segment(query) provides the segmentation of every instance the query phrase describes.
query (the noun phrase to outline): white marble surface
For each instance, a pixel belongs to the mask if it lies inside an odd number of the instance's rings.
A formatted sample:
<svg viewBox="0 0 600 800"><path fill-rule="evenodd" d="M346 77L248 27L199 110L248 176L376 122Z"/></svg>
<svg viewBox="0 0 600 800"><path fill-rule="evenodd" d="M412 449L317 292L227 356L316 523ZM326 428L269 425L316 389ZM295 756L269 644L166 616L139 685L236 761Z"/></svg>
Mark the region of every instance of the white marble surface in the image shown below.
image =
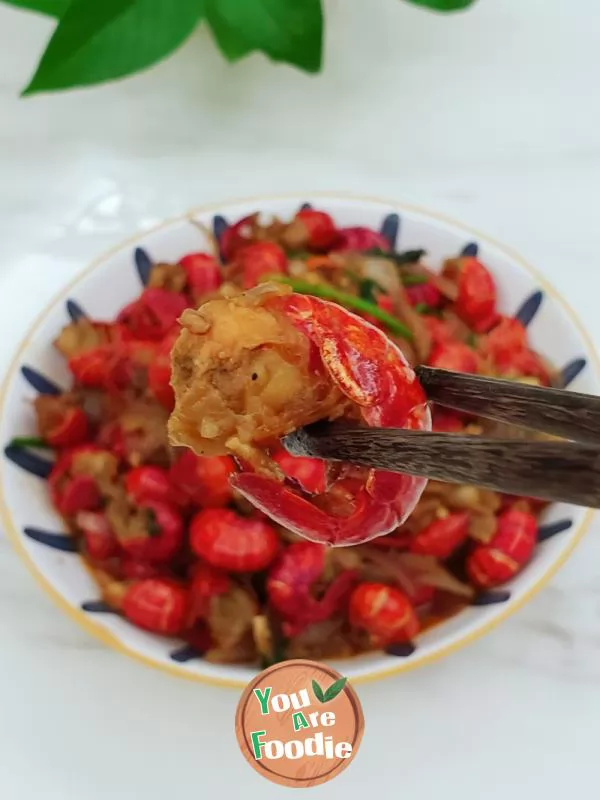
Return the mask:
<svg viewBox="0 0 600 800"><path fill-rule="evenodd" d="M51 28L46 20L0 7L0 366L2 370L33 316L62 283L95 254L144 225L212 199L283 190L344 189L396 198L441 210L510 244L543 270L577 310L596 341L600 341L599 290L600 76L600 17L595 0L482 0L469 14L444 20L389 0L329 0L330 25L326 72L314 80L256 57L235 69L225 67L202 31L179 55L153 72L113 87L24 101L17 97ZM488 637L432 667L359 689L368 726L360 754L348 772L313 793L321 797L374 795L415 800L543 797L549 800L595 791L600 720L600 527L598 523L549 588ZM174 680L107 650L68 621L38 589L5 540L0 539L0 795L11 800L86 800L231 795L243 780L246 798L279 797L282 792L251 772L237 750L232 726L237 693Z"/></svg>

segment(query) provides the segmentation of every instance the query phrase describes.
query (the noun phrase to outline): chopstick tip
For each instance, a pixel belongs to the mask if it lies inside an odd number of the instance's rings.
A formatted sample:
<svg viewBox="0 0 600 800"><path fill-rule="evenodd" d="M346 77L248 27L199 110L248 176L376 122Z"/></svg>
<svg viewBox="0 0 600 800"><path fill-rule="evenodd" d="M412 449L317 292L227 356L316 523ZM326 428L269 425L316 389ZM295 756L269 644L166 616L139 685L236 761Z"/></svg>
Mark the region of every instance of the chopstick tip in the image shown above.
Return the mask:
<svg viewBox="0 0 600 800"><path fill-rule="evenodd" d="M290 455L301 457L316 457L317 441L319 435L327 432L330 423L326 421L314 423L305 427L301 427L282 437L281 442L283 446Z"/></svg>
<svg viewBox="0 0 600 800"><path fill-rule="evenodd" d="M303 440L303 429L299 429L288 434L281 439L281 443L288 453L293 456L301 456L306 455L306 446L302 444Z"/></svg>

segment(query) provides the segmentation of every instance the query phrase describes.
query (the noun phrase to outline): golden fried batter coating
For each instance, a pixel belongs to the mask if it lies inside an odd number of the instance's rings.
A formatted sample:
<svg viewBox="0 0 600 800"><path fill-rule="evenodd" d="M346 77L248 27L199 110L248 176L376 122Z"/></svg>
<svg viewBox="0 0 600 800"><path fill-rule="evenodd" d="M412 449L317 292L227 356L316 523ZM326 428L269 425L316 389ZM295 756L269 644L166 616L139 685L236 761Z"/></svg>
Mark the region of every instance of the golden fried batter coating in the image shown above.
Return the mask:
<svg viewBox="0 0 600 800"><path fill-rule="evenodd" d="M172 352L172 381L177 403L168 424L171 444L188 446L200 455L219 455L231 453L260 469L263 458L260 448L298 428L324 418L335 419L348 410L348 401L334 385L311 350L311 344L276 307L276 298L289 291L284 287L265 284L235 297L212 299L196 310L186 310L181 318L182 331Z"/></svg>

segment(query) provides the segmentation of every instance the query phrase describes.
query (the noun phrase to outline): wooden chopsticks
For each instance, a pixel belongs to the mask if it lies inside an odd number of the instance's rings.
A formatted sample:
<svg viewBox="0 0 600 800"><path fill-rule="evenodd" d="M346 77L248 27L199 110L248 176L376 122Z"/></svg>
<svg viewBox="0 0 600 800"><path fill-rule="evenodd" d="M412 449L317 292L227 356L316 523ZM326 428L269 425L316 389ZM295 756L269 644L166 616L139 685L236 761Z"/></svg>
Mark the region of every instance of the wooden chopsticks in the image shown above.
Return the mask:
<svg viewBox="0 0 600 800"><path fill-rule="evenodd" d="M419 365L415 371L429 399L442 406L494 420L580 442L600 444L600 397L592 396L563 390L529 385L513 381L490 378L438 369Z"/></svg>
<svg viewBox="0 0 600 800"><path fill-rule="evenodd" d="M284 438L283 443L292 455L308 456L419 476L451 483L470 484L505 493L596 508L600 505L600 397L423 367L418 367L417 372L429 399L443 406L506 423L562 437L571 441L545 441L491 438L393 429L368 428L335 423L321 423L296 431Z"/></svg>

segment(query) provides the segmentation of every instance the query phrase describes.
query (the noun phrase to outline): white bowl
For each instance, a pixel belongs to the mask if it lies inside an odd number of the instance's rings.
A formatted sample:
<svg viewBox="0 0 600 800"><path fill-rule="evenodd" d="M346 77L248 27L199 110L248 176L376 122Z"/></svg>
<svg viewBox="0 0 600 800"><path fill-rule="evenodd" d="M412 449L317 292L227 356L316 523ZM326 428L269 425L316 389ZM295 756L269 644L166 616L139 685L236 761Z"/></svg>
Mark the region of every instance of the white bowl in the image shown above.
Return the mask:
<svg viewBox="0 0 600 800"><path fill-rule="evenodd" d="M289 218L305 200L331 213L340 226L365 225L379 230L386 219L386 231L393 233L399 220L398 250L425 248L433 265L467 247L476 250L498 280L500 309L528 320L532 346L564 369L571 389L600 394L600 372L597 357L583 328L552 287L516 255L483 236L443 217L397 203L333 195L258 198L194 210L180 219L168 221L109 252L83 271L40 315L20 347L9 370L0 401L0 440L5 446L13 437L36 433L30 399L48 388L46 379L66 387L70 381L64 362L50 344L71 315L83 308L93 317L110 319L140 291L145 259L140 247L155 260L171 261L207 246L207 239L191 218L209 227L235 220L258 209ZM37 454L7 449L0 465L1 510L4 527L35 577L50 596L90 633L120 651L179 676L242 688L256 672L250 667L209 664L174 640L167 640L143 632L97 603L98 590L77 555L70 551L70 539L61 534L61 520L53 510L42 478L47 465ZM491 596L489 605L470 607L420 636L415 652L401 657L375 652L333 665L355 682L415 668L470 642L521 606L558 570L587 528L592 511L558 503L547 511L542 529L545 537L529 566L505 588L509 591Z"/></svg>

